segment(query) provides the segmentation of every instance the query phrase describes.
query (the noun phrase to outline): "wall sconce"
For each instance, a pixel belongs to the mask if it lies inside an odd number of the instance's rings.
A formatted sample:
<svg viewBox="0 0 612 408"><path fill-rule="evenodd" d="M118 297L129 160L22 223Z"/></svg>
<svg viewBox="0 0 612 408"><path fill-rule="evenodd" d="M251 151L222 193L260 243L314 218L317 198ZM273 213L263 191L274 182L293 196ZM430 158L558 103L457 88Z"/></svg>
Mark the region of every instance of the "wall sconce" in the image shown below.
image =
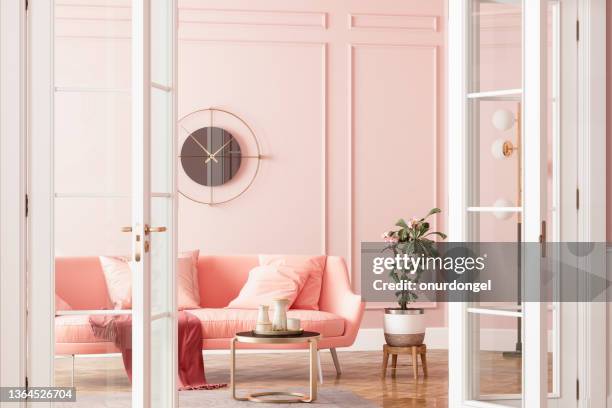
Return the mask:
<svg viewBox="0 0 612 408"><path fill-rule="evenodd" d="M492 117L492 123L495 128L501 131L506 131L512 128L515 124L519 122L519 119L515 117L512 111L505 109L500 109L495 111ZM498 159L502 159L511 157L513 153L519 149L519 145L515 146L510 140L496 139L491 146L491 152L494 158ZM517 128L517 135L520 145L520 129Z"/></svg>
<svg viewBox="0 0 612 408"><path fill-rule="evenodd" d="M491 147L491 152L494 158L501 160L501 159L508 158L514 153L514 151L518 150L518 147L514 145L511 141L500 139L496 139L493 143Z"/></svg>
<svg viewBox="0 0 612 408"><path fill-rule="evenodd" d="M491 119L494 127L501 131L507 131L516 126L516 146L511 141L500 138L495 140L491 146L491 152L494 158L500 160L511 157L514 152L519 150L521 145L521 104L519 103L517 107L517 112L516 117L512 111L505 109L500 109L495 111ZM522 167L521 156L519 153L517 167L517 204L520 208L522 204ZM512 217L513 213L508 211L493 211L493 216L499 220L506 220ZM513 203L506 199L500 198L494 202L493 206L498 208L505 207L512 207ZM522 221L519 213L518 218L519 229ZM521 241L520 233L516 240Z"/></svg>

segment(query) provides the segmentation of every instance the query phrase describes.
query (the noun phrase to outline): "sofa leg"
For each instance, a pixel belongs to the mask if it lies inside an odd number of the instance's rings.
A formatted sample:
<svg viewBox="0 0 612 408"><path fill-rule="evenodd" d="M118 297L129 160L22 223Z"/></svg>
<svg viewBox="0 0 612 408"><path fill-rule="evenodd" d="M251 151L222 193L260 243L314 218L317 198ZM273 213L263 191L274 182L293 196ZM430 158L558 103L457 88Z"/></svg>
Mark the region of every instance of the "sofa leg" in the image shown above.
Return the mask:
<svg viewBox="0 0 612 408"><path fill-rule="evenodd" d="M335 348L330 348L330 350L334 365L338 376L342 374L342 373L339 361L336 350Z"/></svg>
<svg viewBox="0 0 612 408"><path fill-rule="evenodd" d="M75 385L75 356L73 353L71 356L72 361L71 380L71 387L74 387Z"/></svg>

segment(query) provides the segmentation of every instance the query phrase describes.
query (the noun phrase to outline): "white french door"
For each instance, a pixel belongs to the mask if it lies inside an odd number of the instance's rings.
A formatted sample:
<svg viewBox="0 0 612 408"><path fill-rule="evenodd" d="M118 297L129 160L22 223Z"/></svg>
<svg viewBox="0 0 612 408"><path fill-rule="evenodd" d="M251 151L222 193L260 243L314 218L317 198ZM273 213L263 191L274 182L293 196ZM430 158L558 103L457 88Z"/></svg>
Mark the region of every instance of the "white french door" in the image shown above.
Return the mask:
<svg viewBox="0 0 612 408"><path fill-rule="evenodd" d="M175 77L177 2L165 0L133 0L132 5L132 223L130 228L133 242L133 348L132 407L177 407L177 340L175 270L177 255L176 222L177 217L175 133L176 121Z"/></svg>
<svg viewBox="0 0 612 408"><path fill-rule="evenodd" d="M177 251L176 226L177 213L176 176L176 60L177 2L173 0L142 0L96 3L87 0L30 2L28 14L30 58L30 198L31 202L29 255L28 374L31 386L75 386L78 406L123 399L122 404L140 408L177 406L177 337L175 271ZM120 356L110 344L91 337L89 317L93 315L131 315L132 383L128 381ZM110 310L104 293L99 293L104 278L98 270L96 258L101 255L129 259L132 280L130 309ZM55 294L63 296L71 308L54 310ZM83 380L83 370L94 374L89 380ZM70 265L81 265L72 271Z"/></svg>
<svg viewBox="0 0 612 408"><path fill-rule="evenodd" d="M562 2L542 0L458 0L449 2L449 125L448 151L449 167L449 240L461 242L524 242L520 263L520 286L536 292L544 289L540 278L542 253L538 241L560 241L561 214L559 167L560 52ZM516 303L483 304L476 302L450 303L449 311L449 407L568 407L576 405L575 387L570 389L576 378L576 306L570 303L525 301Z"/></svg>

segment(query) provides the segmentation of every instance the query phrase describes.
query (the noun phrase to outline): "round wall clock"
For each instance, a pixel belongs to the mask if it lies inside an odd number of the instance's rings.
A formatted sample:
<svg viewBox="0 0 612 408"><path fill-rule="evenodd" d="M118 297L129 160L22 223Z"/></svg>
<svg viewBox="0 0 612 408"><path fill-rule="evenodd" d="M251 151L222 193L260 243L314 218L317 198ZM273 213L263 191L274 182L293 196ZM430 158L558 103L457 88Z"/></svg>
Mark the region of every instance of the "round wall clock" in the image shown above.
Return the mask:
<svg viewBox="0 0 612 408"><path fill-rule="evenodd" d="M179 192L188 199L200 203L212 205L228 202L242 195L252 184L258 172L261 156L258 142L250 126L238 116L228 111L216 108L210 108L193 112L179 120L180 133L179 140Z"/></svg>

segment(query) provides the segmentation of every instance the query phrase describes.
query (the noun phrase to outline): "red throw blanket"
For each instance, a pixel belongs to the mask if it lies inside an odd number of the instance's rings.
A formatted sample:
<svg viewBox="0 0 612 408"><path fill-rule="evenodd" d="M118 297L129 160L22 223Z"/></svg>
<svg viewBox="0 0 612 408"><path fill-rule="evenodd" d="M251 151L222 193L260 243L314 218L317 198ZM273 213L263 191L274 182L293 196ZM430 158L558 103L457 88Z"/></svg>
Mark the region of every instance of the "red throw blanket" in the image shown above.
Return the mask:
<svg viewBox="0 0 612 408"><path fill-rule="evenodd" d="M178 374L179 390L210 389L215 389L227 386L227 384L207 384L205 376L203 360L201 351L202 339L202 330L200 322L196 316L181 310L178 314ZM91 327L95 336L104 340L113 342L121 351L125 370L131 382L132 376L132 343L131 339L132 329L132 322L131 315L117 315L113 316L101 315L92 315L89 319Z"/></svg>

